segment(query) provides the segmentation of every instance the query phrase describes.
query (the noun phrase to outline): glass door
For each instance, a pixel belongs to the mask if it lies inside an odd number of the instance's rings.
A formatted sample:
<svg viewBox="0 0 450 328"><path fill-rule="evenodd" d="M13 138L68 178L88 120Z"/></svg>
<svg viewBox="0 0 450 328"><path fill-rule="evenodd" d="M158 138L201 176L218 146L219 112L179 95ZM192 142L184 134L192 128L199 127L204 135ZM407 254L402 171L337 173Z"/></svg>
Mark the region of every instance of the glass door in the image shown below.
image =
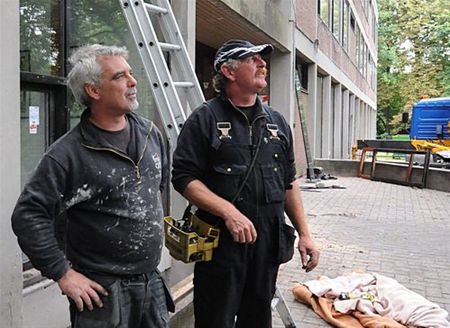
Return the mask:
<svg viewBox="0 0 450 328"><path fill-rule="evenodd" d="M21 189L26 184L42 156L50 144L66 132L68 128L68 116L66 104L66 89L62 78L57 78L23 72L21 72L20 113L21 151ZM23 254L23 265L25 271L32 267L27 257ZM59 228L58 223L54 230L58 231Z"/></svg>
<svg viewBox="0 0 450 328"><path fill-rule="evenodd" d="M51 90L44 90L40 91L21 89L21 96L20 126L21 132L21 186L23 187L47 147L49 143L49 123L48 119L50 110L51 94Z"/></svg>

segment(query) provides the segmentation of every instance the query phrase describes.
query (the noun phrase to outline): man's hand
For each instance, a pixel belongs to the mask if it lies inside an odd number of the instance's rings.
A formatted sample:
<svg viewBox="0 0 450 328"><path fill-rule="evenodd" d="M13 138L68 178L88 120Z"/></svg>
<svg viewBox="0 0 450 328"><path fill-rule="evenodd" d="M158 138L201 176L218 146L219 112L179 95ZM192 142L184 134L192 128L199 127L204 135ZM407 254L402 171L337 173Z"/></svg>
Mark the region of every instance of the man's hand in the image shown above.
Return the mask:
<svg viewBox="0 0 450 328"><path fill-rule="evenodd" d="M223 219L227 228L232 236L235 242L242 243L254 243L257 237L257 233L255 228L252 222L238 210L235 207L230 213L229 211Z"/></svg>
<svg viewBox="0 0 450 328"><path fill-rule="evenodd" d="M89 311L93 311L93 302L100 308L104 306L98 293L108 297L108 293L101 285L78 272L70 268L57 282L62 292L74 301L79 311L83 311L85 304Z"/></svg>
<svg viewBox="0 0 450 328"><path fill-rule="evenodd" d="M304 236L300 235L299 241L298 243L298 247L301 257L302 264L302 268L306 270L306 272L310 272L318 265L320 253L309 236Z"/></svg>
<svg viewBox="0 0 450 328"><path fill-rule="evenodd" d="M233 238L235 242L242 243L255 243L257 236L256 230L252 222L237 209L233 204L212 192L204 183L197 179L196 179L189 182L184 191L183 196L188 199L191 203L208 212L223 219L226 226Z"/></svg>

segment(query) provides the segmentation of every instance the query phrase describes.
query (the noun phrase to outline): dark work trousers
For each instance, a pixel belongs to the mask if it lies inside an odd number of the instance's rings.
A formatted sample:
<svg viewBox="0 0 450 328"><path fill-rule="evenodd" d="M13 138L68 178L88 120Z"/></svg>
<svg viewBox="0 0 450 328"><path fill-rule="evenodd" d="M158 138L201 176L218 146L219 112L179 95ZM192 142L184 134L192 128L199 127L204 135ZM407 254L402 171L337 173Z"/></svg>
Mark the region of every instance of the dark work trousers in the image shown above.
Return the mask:
<svg viewBox="0 0 450 328"><path fill-rule="evenodd" d="M283 215L283 211L271 205L259 206L258 215L251 217L258 234L256 242L252 244L245 244L235 243L225 226L221 225L221 230L218 249L214 249L212 262L196 262L194 277L194 296L195 328L271 328L271 301L274 295L277 275L279 265L275 260L278 249L278 229L279 215Z"/></svg>
<svg viewBox="0 0 450 328"><path fill-rule="evenodd" d="M120 278L109 276L85 273L89 278L98 282L109 292L108 296L101 296L103 303L103 308L99 308L94 305L94 310L90 311L85 308L82 312L78 311L73 301L70 301L70 309L72 328L169 328L169 316L166 304L166 298L165 287L161 277L156 271L152 273Z"/></svg>

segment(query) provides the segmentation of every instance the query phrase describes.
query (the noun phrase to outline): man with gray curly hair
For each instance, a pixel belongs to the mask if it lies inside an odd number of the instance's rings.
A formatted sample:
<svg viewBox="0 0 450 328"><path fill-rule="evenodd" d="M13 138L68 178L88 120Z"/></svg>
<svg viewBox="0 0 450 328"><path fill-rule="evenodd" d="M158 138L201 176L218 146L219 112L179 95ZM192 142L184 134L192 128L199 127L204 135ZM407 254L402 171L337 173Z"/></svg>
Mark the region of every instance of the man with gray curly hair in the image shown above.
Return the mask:
<svg viewBox="0 0 450 328"><path fill-rule="evenodd" d="M150 121L132 112L138 108L136 82L131 68L127 61L128 52L125 48L95 44L82 47L75 51L70 59L72 69L68 76L68 84L78 102L86 107L79 124L53 144L43 156L19 198L12 216L12 225L20 246L35 267L45 276L56 281L62 292L69 298L72 327L78 328L115 327L155 328L168 326L168 310L173 311L173 303L166 287L157 269L161 254L163 235L163 212L161 193L168 183L168 160L164 141L158 128ZM62 213L66 215L65 237L66 243L64 249L59 246L55 234L55 222Z"/></svg>

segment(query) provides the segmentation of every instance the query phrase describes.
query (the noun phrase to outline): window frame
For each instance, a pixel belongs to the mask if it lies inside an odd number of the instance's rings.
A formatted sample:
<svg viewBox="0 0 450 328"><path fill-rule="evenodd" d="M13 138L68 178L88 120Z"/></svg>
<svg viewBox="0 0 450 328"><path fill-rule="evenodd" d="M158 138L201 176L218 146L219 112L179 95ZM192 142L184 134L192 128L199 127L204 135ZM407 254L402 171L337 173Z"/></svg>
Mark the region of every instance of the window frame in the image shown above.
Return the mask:
<svg viewBox="0 0 450 328"><path fill-rule="evenodd" d="M64 78L54 76L50 76L22 71L20 74L20 91L26 91L45 92L49 94L49 105L46 109L47 125L47 129L45 132L45 149L46 149L68 130L68 116L66 100L67 102L67 88ZM24 285L27 286L40 280L35 275L25 274L25 272L34 268L29 260L22 263L22 269L24 273ZM26 277L31 276L30 279Z"/></svg>

